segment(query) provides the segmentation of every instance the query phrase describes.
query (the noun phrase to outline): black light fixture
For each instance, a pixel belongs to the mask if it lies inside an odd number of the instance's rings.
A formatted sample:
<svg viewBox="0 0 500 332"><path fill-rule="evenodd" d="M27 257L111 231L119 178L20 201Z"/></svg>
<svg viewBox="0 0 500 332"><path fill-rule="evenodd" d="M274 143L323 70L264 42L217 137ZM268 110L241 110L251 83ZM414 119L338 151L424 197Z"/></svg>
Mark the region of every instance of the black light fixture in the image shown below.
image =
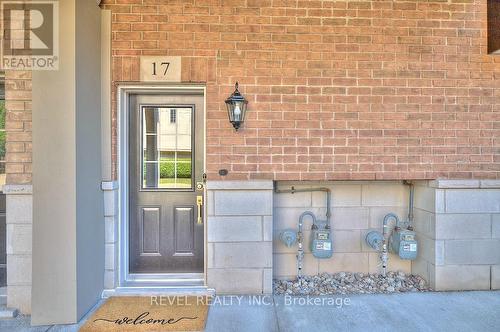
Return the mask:
<svg viewBox="0 0 500 332"><path fill-rule="evenodd" d="M225 100L226 105L228 113L229 120L232 124L236 131L238 130L245 119L246 111L248 102L240 93L238 89L238 81L235 85L235 90L230 97Z"/></svg>

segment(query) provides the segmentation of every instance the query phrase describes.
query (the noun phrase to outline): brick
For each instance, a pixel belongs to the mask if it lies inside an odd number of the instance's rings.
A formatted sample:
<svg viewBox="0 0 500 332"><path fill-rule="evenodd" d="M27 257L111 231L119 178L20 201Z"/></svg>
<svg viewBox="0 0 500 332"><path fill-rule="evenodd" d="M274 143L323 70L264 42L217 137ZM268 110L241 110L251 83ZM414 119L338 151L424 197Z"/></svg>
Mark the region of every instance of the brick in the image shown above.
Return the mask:
<svg viewBox="0 0 500 332"><path fill-rule="evenodd" d="M115 245L113 244L105 244L105 269L109 270L113 270L116 268L115 261Z"/></svg>
<svg viewBox="0 0 500 332"><path fill-rule="evenodd" d="M235 216L233 217L209 217L207 223L207 238L208 242L231 242L254 241L263 241L262 217L258 216L244 217L239 217Z"/></svg>
<svg viewBox="0 0 500 332"><path fill-rule="evenodd" d="M360 230L337 230L333 232L333 246L334 252L339 253L352 253L361 251L361 234Z"/></svg>
<svg viewBox="0 0 500 332"><path fill-rule="evenodd" d="M273 217L271 216L263 216L262 219L263 237L263 241L272 241L273 239Z"/></svg>
<svg viewBox="0 0 500 332"><path fill-rule="evenodd" d="M6 251L8 255L19 255L17 254L26 255L30 255L32 248L32 229L31 224L8 224L6 234L7 234L6 243Z"/></svg>
<svg viewBox="0 0 500 332"><path fill-rule="evenodd" d="M253 191L243 191L231 190L229 191L217 191L214 193L215 205L215 213L220 216L227 215L272 215L272 191L266 191L257 190Z"/></svg>
<svg viewBox="0 0 500 332"><path fill-rule="evenodd" d="M359 272L368 273L368 253L334 253L331 259L323 259L319 260L319 269L320 273L323 272L331 273L344 272Z"/></svg>
<svg viewBox="0 0 500 332"><path fill-rule="evenodd" d="M361 185L354 184L342 185L344 184L340 184L327 187L331 190L331 207L342 207L361 206ZM312 205L315 207L326 207L326 202L325 198L326 194L323 192L312 192Z"/></svg>
<svg viewBox="0 0 500 332"><path fill-rule="evenodd" d="M209 269L207 271L207 283L208 287L216 289L218 294L261 294L263 291L263 269Z"/></svg>
<svg viewBox="0 0 500 332"><path fill-rule="evenodd" d="M500 214L496 214L492 215L492 237L495 238L500 238Z"/></svg>
<svg viewBox="0 0 500 332"><path fill-rule="evenodd" d="M31 285L10 285L7 288L7 307L11 308L15 308L19 309L22 313L27 314L31 314Z"/></svg>
<svg viewBox="0 0 500 332"><path fill-rule="evenodd" d="M9 259L7 261L7 269L9 272L7 276L7 283L9 286L12 285L20 286L27 285L31 285L32 275L32 260L31 255L9 255Z"/></svg>
<svg viewBox="0 0 500 332"><path fill-rule="evenodd" d="M370 184L362 186L362 205L365 206L397 206L402 202L406 202L407 200L408 189L403 186L399 184L391 183L384 184L383 182L379 184Z"/></svg>
<svg viewBox="0 0 500 332"><path fill-rule="evenodd" d="M297 264L296 251L295 253L283 254L275 254L273 257L273 274L274 278L287 279L295 279L297 275ZM303 260L302 275L314 275L318 274L319 269L319 260L313 257L311 253L306 253Z"/></svg>
<svg viewBox="0 0 500 332"><path fill-rule="evenodd" d="M351 208L332 208L332 226L333 230L340 230L363 229L367 229L369 224L369 211L367 208L359 207L355 207Z"/></svg>
<svg viewBox="0 0 500 332"><path fill-rule="evenodd" d="M117 223L114 217L105 217L105 243L115 243L117 238L117 229L116 225Z"/></svg>
<svg viewBox="0 0 500 332"><path fill-rule="evenodd" d="M210 1L192 4L145 2L135 0L109 1L102 5L113 12L113 83L139 80L138 59L143 54L181 55L190 68L183 71L183 82L201 82L207 85L207 119L210 124L206 171L210 178L218 179L217 171L223 166L231 170L227 180L244 180L261 177L292 180L435 179L499 179L496 126L498 121L495 111L499 108L495 82L499 78L500 62L486 55L495 46L495 11L490 8L487 21L483 4L476 1L462 0L450 3L357 1L323 4L318 1L301 1L293 6L286 2L226 0L221 7ZM231 92L229 86L240 80L243 93L250 99L248 118L241 132L234 134L226 120L222 101ZM31 72L7 71L7 102L11 111L30 111ZM15 141L30 141L31 121L27 119L22 121L6 121L9 134L20 135ZM23 183L31 181L31 175L13 167L7 173L7 181ZM231 142L231 151L227 151L227 143L239 136L247 139L272 138L267 145ZM321 138L316 146L300 140L290 146L279 140L283 138ZM113 174L116 179L117 147L113 146ZM354 30L349 34L339 34L335 29ZM112 117L117 120L116 105L112 105ZM192 61L192 57L201 58L204 66ZM113 141L117 142L117 128L113 128ZM20 162L29 170L30 159ZM469 146L477 148L478 152L464 151ZM488 24L479 25L478 16ZM486 45L485 36L490 36L490 45ZM283 156L285 150L290 152L288 157ZM456 55L457 45L462 52ZM301 157L297 151L305 149Z"/></svg>
<svg viewBox="0 0 500 332"><path fill-rule="evenodd" d="M480 212L489 213L496 213L500 212L500 189L465 190L450 190L452 189L446 191L446 211L449 213L482 213Z"/></svg>
<svg viewBox="0 0 500 332"><path fill-rule="evenodd" d="M393 206L381 207L369 207L369 227L372 228L381 230L383 225L383 220L386 215L390 213L394 213L399 217L402 222L406 220L408 212L406 207L403 207L400 205L405 204L405 201L401 201L401 203ZM393 225L394 223L394 219L389 222Z"/></svg>
<svg viewBox="0 0 500 332"><path fill-rule="evenodd" d="M269 295L273 294L273 270L271 269L263 269L263 294L269 294Z"/></svg>
<svg viewBox="0 0 500 332"><path fill-rule="evenodd" d="M500 265L493 265L495 266L491 266L491 289L494 290L499 290L500 288Z"/></svg>
<svg viewBox="0 0 500 332"><path fill-rule="evenodd" d="M9 212L6 217L6 224L31 224L32 222L33 205L32 200L32 196L29 194L25 195L7 195L6 199L7 209Z"/></svg>
<svg viewBox="0 0 500 332"><path fill-rule="evenodd" d="M115 271L111 270L106 270L104 273L104 289L114 289L116 286L116 275Z"/></svg>
<svg viewBox="0 0 500 332"><path fill-rule="evenodd" d="M435 239L470 239L491 238L492 234L491 216L488 214L449 214L441 215L437 214L435 222Z"/></svg>
<svg viewBox="0 0 500 332"><path fill-rule="evenodd" d="M256 268L263 267L272 268L272 242L245 242L225 243L219 242L214 244L214 267L221 268Z"/></svg>
<svg viewBox="0 0 500 332"><path fill-rule="evenodd" d="M273 238L274 236L273 245L273 253L292 253L297 254L297 244L289 248L281 241L280 236L284 229L279 229L274 231ZM303 248L305 253L311 253L310 247L311 235L311 230L303 230ZM297 230L297 227L291 229Z"/></svg>
<svg viewBox="0 0 500 332"><path fill-rule="evenodd" d="M388 262L387 271L401 271L410 274L412 271L412 261L404 260L400 259L397 255L389 254L389 258ZM380 254L373 252L369 254L369 273L381 273L382 271L380 263L381 263L380 258Z"/></svg>
<svg viewBox="0 0 500 332"><path fill-rule="evenodd" d="M490 266L480 265L473 266L469 265L457 266L451 265L453 266L437 266L435 269L435 290L440 291L463 290L486 290L490 289Z"/></svg>
<svg viewBox="0 0 500 332"><path fill-rule="evenodd" d="M453 240L445 242L445 263L450 265L455 264L455 265L464 264L500 264L500 243L500 239L483 239L481 240Z"/></svg>

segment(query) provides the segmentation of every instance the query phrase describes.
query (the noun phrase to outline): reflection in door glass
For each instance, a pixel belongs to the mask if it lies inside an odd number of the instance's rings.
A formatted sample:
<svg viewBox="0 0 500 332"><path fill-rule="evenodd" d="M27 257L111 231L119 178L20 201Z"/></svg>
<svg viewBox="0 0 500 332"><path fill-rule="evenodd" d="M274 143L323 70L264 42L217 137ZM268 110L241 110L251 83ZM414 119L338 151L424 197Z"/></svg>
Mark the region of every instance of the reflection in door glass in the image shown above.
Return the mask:
<svg viewBox="0 0 500 332"><path fill-rule="evenodd" d="M143 107L142 124L142 152L143 174L143 188L148 189L192 189L192 108Z"/></svg>

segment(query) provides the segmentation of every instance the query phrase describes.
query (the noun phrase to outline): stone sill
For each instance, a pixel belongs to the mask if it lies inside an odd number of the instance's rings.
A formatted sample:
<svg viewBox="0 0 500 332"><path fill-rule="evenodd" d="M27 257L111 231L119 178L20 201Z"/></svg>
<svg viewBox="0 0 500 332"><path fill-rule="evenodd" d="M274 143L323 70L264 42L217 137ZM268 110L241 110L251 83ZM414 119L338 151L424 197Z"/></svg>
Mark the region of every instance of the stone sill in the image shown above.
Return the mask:
<svg viewBox="0 0 500 332"><path fill-rule="evenodd" d="M31 184L23 185L19 185L7 184L3 186L3 193L7 195L31 195L33 191L32 185Z"/></svg>
<svg viewBox="0 0 500 332"><path fill-rule="evenodd" d="M227 181L212 181L208 180L205 187L209 190L273 190L273 180L253 180L231 181L233 180Z"/></svg>
<svg viewBox="0 0 500 332"><path fill-rule="evenodd" d="M102 181L101 184L101 189L104 191L112 191L118 189L118 182L116 181Z"/></svg>
<svg viewBox="0 0 500 332"><path fill-rule="evenodd" d="M429 187L441 189L484 189L488 188L489 189L493 189L500 188L500 180L451 180L439 179L437 180L429 181Z"/></svg>

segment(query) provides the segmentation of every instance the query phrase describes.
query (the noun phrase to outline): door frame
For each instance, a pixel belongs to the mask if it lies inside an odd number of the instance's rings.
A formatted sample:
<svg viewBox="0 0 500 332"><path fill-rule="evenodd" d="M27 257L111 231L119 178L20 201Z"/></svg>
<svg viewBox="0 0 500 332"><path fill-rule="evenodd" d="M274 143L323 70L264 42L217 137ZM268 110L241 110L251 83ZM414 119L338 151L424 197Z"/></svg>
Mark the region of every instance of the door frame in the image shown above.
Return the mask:
<svg viewBox="0 0 500 332"><path fill-rule="evenodd" d="M206 188L204 190L205 204L203 205L204 233L203 237L204 241L204 266L202 275L196 277L202 280L202 286L193 282L193 274L147 274L138 275L129 273L129 209L128 166L129 120L128 116L129 106L129 96L136 94L151 94L155 95L168 94L172 95L193 92L203 95L204 115L204 120L201 128L204 142L203 151L203 169L206 171L206 86L199 84L120 84L117 88L117 169L118 199L118 235L115 247L115 258L118 275L116 286L121 288L132 287L164 288L173 287L187 287L206 286L207 257Z"/></svg>

